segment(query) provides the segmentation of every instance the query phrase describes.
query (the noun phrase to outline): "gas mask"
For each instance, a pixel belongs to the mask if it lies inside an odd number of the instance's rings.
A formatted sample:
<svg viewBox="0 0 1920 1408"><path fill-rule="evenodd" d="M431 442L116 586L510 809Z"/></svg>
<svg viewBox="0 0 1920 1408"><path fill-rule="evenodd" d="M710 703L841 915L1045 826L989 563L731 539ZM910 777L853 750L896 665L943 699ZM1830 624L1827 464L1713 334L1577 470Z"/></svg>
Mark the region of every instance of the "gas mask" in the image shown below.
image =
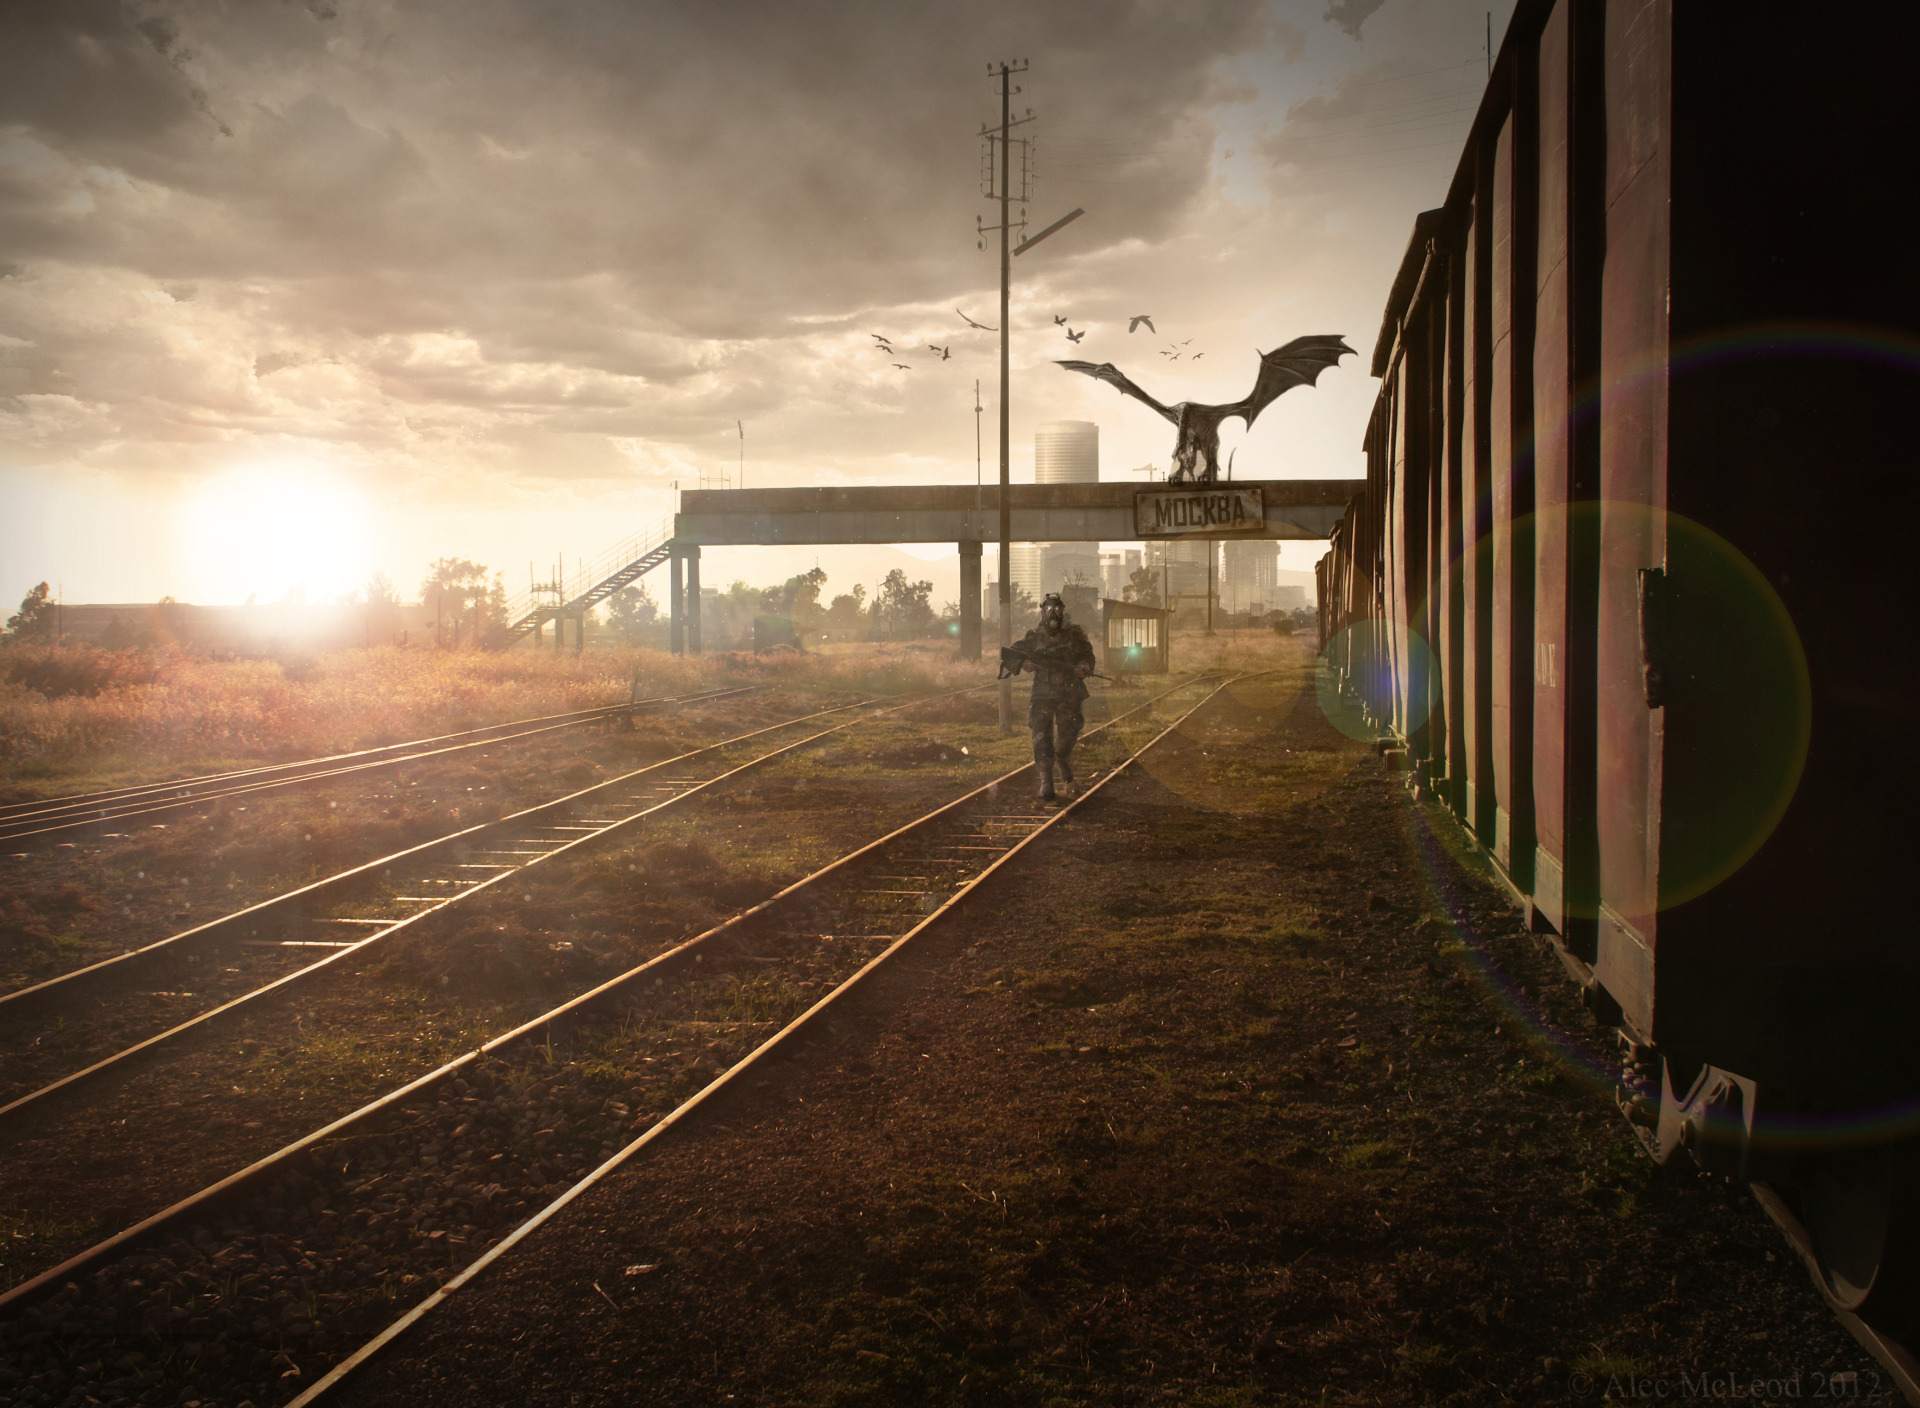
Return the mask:
<svg viewBox="0 0 1920 1408"><path fill-rule="evenodd" d="M1044 628L1055 631L1063 628L1065 611L1063 599L1058 595L1049 593L1043 598L1040 610L1041 623Z"/></svg>

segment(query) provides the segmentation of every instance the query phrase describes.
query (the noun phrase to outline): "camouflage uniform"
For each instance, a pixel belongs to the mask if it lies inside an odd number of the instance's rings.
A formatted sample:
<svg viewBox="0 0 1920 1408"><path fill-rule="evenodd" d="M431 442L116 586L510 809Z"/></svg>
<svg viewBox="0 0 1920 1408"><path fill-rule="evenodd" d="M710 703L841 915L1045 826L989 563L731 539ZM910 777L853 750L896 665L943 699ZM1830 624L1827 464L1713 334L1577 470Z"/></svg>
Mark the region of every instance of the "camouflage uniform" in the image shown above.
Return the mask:
<svg viewBox="0 0 1920 1408"><path fill-rule="evenodd" d="M1028 713L1036 769L1041 781L1041 799L1055 797L1053 779L1056 762L1063 782L1074 783L1069 757L1083 725L1082 704L1090 692L1073 667L1083 665L1090 673L1097 667L1094 651L1083 627L1068 622L1057 628L1051 627L1043 613L1042 624L1028 631L1021 641L1022 646L1070 661L1065 668L1036 665Z"/></svg>

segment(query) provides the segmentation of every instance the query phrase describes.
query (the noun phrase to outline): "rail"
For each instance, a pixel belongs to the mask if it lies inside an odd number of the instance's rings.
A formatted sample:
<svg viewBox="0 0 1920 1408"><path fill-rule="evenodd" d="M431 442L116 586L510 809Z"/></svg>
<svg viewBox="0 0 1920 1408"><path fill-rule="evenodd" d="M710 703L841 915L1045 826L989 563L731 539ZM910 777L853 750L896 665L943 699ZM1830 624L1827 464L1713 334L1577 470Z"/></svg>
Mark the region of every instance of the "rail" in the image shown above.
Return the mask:
<svg viewBox="0 0 1920 1408"><path fill-rule="evenodd" d="M614 1157L567 1158L566 1192L538 1196L534 1213L518 1218L514 1193L492 1189L508 1220L505 1238L440 1291L431 1276L394 1277L401 1298L426 1297L310 1388L302 1403L320 1395L628 1158L686 1124L687 1118L819 1022L933 925L943 921L1037 838L1154 747L1218 692L1217 682L1188 680L1087 732L1088 739L1200 682L1215 689L1103 774L1089 771L1087 792L1053 815L1001 794L1031 770L1025 763L850 852L772 897L201 1190L0 1295L0 1313L25 1315L67 1338L117 1333L115 1289L147 1275L143 1248L165 1243L170 1256L208 1262L215 1297L243 1298L247 1267L278 1241L244 1230L273 1224L282 1194L297 1186L303 1204L318 1194L330 1197L329 1227L372 1221L355 1257L339 1258L316 1249L310 1281L317 1305L337 1300L326 1291L364 1284L370 1257L407 1270L438 1253L444 1267L448 1242L423 1219L416 1236L390 1237L377 1230L406 1216L395 1212L396 1184L360 1161L369 1140L398 1141L408 1149L458 1137L480 1105L465 1099L466 1081L489 1082L489 1070L516 1059L550 1088L557 1073L584 1068L549 1066L556 1029L570 1034L578 1023L621 1024L673 997L661 980L715 972L735 953L756 972L773 959L746 951L750 936L790 933L795 952L838 963L830 991L685 1101L660 1088L677 1105L639 1136L613 1139ZM198 1376L218 1375L227 1398L254 1397L272 1384L239 1383L248 1361L228 1356L224 1370L203 1361ZM617 1129L629 1116L622 1106L581 1127L588 1150L607 1120ZM303 1371L278 1363L252 1376L297 1382ZM508 1160L486 1166L519 1188ZM523 1153L557 1157L537 1136ZM293 1351L312 1373L326 1369L294 1345ZM346 1340L355 1344L380 1323L374 1319ZM211 1243L198 1230L218 1228ZM525 1191L550 1181L544 1172ZM821 916L834 933L818 933Z"/></svg>

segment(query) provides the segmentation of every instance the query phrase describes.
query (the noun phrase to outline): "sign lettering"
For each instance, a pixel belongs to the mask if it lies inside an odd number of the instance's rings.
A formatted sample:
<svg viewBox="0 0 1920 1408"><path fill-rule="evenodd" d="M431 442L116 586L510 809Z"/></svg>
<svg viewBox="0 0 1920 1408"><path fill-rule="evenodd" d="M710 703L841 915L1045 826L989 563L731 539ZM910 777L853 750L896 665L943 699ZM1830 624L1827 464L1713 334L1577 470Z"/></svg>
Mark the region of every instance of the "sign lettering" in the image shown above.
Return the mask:
<svg viewBox="0 0 1920 1408"><path fill-rule="evenodd" d="M1210 485L1142 490L1135 493L1135 532L1142 538L1189 535L1214 536L1243 533L1258 534L1266 531L1262 493L1258 487Z"/></svg>

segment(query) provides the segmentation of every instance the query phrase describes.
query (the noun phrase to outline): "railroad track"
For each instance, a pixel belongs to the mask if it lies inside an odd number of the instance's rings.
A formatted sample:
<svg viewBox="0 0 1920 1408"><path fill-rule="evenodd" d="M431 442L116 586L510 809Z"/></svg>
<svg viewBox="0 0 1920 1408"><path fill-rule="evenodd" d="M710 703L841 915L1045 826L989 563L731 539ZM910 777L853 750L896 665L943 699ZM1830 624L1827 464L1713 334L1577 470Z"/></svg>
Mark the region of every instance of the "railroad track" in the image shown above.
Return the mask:
<svg viewBox="0 0 1920 1408"><path fill-rule="evenodd" d="M23 843L86 827L96 827L289 786L326 781L378 769L526 739L651 708L713 701L756 691L762 686L751 685L650 699L527 720L292 763L264 766L80 795L0 806L0 842Z"/></svg>
<svg viewBox="0 0 1920 1408"><path fill-rule="evenodd" d="M69 1363L85 1370L109 1345L147 1345L75 1386L172 1403L194 1396L310 1404L618 1166L741 1082L817 1023L1044 834L1224 689L1224 681L1129 752L1113 726L1198 682L1175 687L1085 734L1090 787L1050 814L1014 798L1021 766L842 856L767 900L307 1136L1 1295L0 1314L20 1317L0 1364L29 1380Z"/></svg>
<svg viewBox="0 0 1920 1408"><path fill-rule="evenodd" d="M935 695L876 710L871 699L799 716L677 755L531 808L374 860L153 944L0 998L0 1030L13 1029L5 1046L17 1068L47 1037L45 1018L58 1022L60 1052L88 1051L93 1058L24 1090L11 1080L0 1113L0 1128L75 1093L83 1086L156 1055L172 1044L332 973L388 940L557 856L576 854L744 773L870 718L911 708ZM133 990L128 982L148 978L163 961L183 969L216 957L224 968L211 986L232 996L127 1045L115 1045L130 1024L163 1022L186 993ZM696 776L701 761L766 736L857 709L868 713ZM235 950L252 961L224 969ZM38 1032L26 1025L35 1014L44 1020Z"/></svg>

